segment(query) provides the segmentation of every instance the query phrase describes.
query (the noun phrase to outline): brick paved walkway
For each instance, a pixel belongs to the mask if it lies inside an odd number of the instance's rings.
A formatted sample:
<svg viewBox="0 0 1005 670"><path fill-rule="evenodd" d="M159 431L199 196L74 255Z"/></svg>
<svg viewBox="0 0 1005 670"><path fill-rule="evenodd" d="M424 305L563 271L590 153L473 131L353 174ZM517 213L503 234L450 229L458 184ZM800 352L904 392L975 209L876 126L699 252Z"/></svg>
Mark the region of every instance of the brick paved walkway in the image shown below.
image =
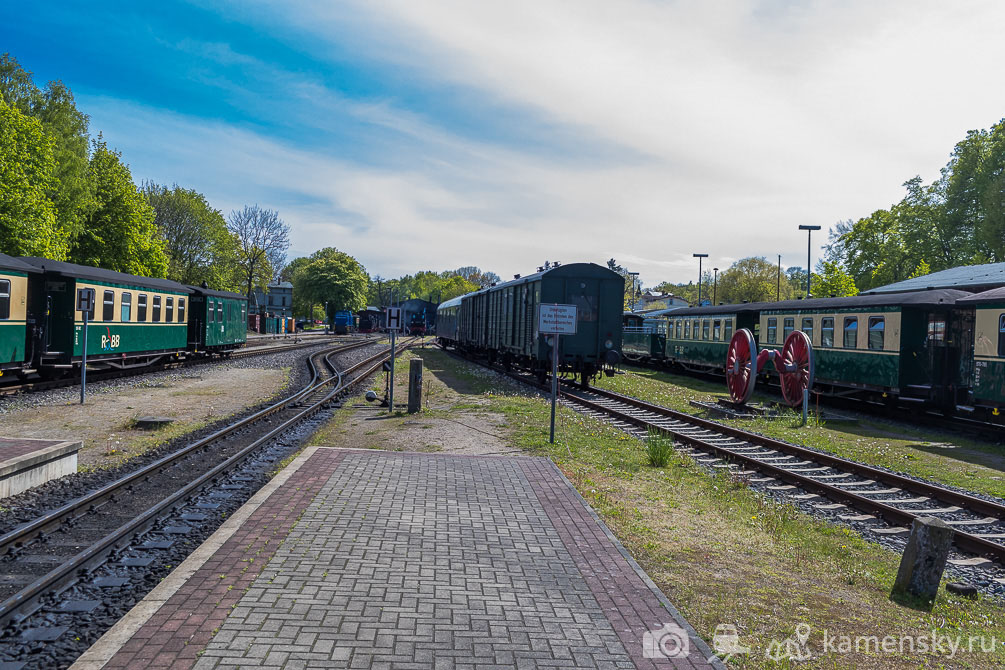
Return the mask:
<svg viewBox="0 0 1005 670"><path fill-rule="evenodd" d="M142 626L105 667L190 668L449 668L479 670L494 668L705 668L708 648L691 637L689 657L655 661L643 658L642 635L674 621L660 597L549 460L534 458L503 458L320 449L242 525L241 529ZM289 531L279 548L272 540Z"/></svg>

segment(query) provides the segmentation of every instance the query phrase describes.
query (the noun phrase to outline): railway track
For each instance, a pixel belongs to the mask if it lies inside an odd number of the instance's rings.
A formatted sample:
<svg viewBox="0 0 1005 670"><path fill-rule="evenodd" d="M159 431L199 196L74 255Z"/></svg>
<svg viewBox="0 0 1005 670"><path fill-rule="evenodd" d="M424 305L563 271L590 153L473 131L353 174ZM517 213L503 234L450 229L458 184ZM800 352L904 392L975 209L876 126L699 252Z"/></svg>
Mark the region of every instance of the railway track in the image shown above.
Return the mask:
<svg viewBox="0 0 1005 670"><path fill-rule="evenodd" d="M844 517L851 521L883 520L899 529L891 532L904 532L919 515L941 518L954 529L954 543L960 550L1005 565L1005 505L880 469L694 416L606 390L577 388L565 385L562 391L563 400L574 407L596 416L611 419L622 428L644 438L650 429L669 435L703 465L726 470L775 492L783 492L816 507L833 510L845 506L860 513Z"/></svg>
<svg viewBox="0 0 1005 670"><path fill-rule="evenodd" d="M87 579L144 535L171 514L191 507L193 500L220 485L223 489L247 487L243 483L221 485L261 448L290 431L323 408L330 407L354 386L377 371L390 354L386 348L340 371L331 358L374 343L367 341L325 350L310 356L311 379L304 388L287 398L219 430L117 480L0 536L0 560L4 577L0 584L0 629L6 642L23 638L32 627L26 623L33 614L56 608L59 594Z"/></svg>
<svg viewBox="0 0 1005 670"><path fill-rule="evenodd" d="M168 360L141 367L120 370L98 371L88 371L88 383L140 375L183 367L212 363L221 360L217 357L184 359L171 358ZM225 358L238 359L291 351L340 341L334 337L329 338L315 337L308 341L278 346L254 345L231 352ZM25 392L37 392L60 388L75 386L79 384L79 376L66 378L8 383L0 385L0 397Z"/></svg>

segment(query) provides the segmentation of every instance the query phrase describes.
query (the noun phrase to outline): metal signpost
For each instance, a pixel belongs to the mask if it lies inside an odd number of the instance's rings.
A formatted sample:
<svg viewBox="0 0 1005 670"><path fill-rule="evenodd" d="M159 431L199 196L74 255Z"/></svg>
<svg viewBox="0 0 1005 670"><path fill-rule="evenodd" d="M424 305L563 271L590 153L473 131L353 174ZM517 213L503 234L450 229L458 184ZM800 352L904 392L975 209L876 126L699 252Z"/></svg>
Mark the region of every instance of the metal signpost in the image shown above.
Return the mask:
<svg viewBox="0 0 1005 670"><path fill-rule="evenodd" d="M87 355L88 333L88 324L89 314L94 310L95 302L95 290L92 288L78 288L76 298L76 309L82 312L83 322L83 333L81 375L81 384L80 403L84 405L86 392L86 371Z"/></svg>
<svg viewBox="0 0 1005 670"><path fill-rule="evenodd" d="M387 307L387 326L390 330L391 335L390 376L388 399L389 399L389 412L393 414L394 367L395 361L396 333L401 324L401 308L391 307Z"/></svg>
<svg viewBox="0 0 1005 670"><path fill-rule="evenodd" d="M538 330L540 334L551 335L552 355L552 394L550 428L550 443L554 443L555 431L555 420L558 391L558 354L561 334L575 334L577 325L577 309L575 305L555 304L540 304Z"/></svg>

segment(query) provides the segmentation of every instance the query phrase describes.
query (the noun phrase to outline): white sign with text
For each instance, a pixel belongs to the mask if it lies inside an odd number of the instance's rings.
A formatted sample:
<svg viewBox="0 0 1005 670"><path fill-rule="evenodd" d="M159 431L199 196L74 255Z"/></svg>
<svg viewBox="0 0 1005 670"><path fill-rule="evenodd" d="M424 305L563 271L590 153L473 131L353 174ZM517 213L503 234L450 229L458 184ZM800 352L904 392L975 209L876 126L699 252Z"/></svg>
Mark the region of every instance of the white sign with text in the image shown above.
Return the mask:
<svg viewBox="0 0 1005 670"><path fill-rule="evenodd" d="M577 305L559 304L541 304L539 318L539 334L575 334L577 329Z"/></svg>

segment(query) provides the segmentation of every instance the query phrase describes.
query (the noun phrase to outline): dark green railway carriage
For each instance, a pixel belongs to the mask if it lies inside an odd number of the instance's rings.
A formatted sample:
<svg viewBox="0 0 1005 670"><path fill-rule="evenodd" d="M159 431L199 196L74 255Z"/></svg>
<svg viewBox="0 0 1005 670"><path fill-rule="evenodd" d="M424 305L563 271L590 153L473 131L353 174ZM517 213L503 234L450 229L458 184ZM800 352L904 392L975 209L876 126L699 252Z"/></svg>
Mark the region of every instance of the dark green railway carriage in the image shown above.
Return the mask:
<svg viewBox="0 0 1005 670"><path fill-rule="evenodd" d="M40 275L40 271L35 267L9 256L0 253L0 376L6 371L20 371L29 368L33 357L31 332L36 329L35 316L29 294L32 287L28 277Z"/></svg>
<svg viewBox="0 0 1005 670"><path fill-rule="evenodd" d="M247 298L237 293L213 290L206 287L190 286L192 292L191 301L191 312L188 329L188 343L194 353L227 354L245 345L247 336Z"/></svg>
<svg viewBox="0 0 1005 670"><path fill-rule="evenodd" d="M77 288L92 288L95 292L95 310L89 317L87 348L88 366L122 368L146 365L168 356L179 355L186 350L188 302L191 290L179 283L167 280L141 277L118 272L35 257L20 259L41 271L43 284L33 297L35 313L44 315L38 346L38 365L44 369L63 369L78 366L83 354L83 314L74 308Z"/></svg>
<svg viewBox="0 0 1005 670"><path fill-rule="evenodd" d="M706 371L723 372L729 343L735 330L746 328L757 336L757 315L760 304L744 304L740 305L711 306L675 309L667 314L667 328L666 360L669 364L693 371Z"/></svg>
<svg viewBox="0 0 1005 670"><path fill-rule="evenodd" d="M1005 288L998 288L961 299L956 304L962 308L973 308L973 344L972 403L983 411L1000 418L1005 410Z"/></svg>
<svg viewBox="0 0 1005 670"><path fill-rule="evenodd" d="M780 350L787 336L797 328L808 335L814 347L816 390L839 395L863 395L892 400L898 397L906 401L928 402L951 408L964 397L970 354L964 333L970 327L965 316L954 309L958 300L971 294L960 290L944 289L908 293L863 295L853 297L786 301L768 304L760 310L758 347Z"/></svg>
<svg viewBox="0 0 1005 670"><path fill-rule="evenodd" d="M665 355L666 345L666 318L650 318L646 315L626 311L623 318L623 340L622 353L626 360L648 363L662 361Z"/></svg>
<svg viewBox="0 0 1005 670"><path fill-rule="evenodd" d="M538 320L541 304L572 304L577 306L577 334L560 337L559 365L563 372L579 374L584 382L604 368L620 361L622 341L623 279L618 273L594 264L578 263L560 266L462 296L457 321L457 343L463 348L482 353L507 365L519 366L543 374L550 368L551 350L545 336L538 333Z"/></svg>

